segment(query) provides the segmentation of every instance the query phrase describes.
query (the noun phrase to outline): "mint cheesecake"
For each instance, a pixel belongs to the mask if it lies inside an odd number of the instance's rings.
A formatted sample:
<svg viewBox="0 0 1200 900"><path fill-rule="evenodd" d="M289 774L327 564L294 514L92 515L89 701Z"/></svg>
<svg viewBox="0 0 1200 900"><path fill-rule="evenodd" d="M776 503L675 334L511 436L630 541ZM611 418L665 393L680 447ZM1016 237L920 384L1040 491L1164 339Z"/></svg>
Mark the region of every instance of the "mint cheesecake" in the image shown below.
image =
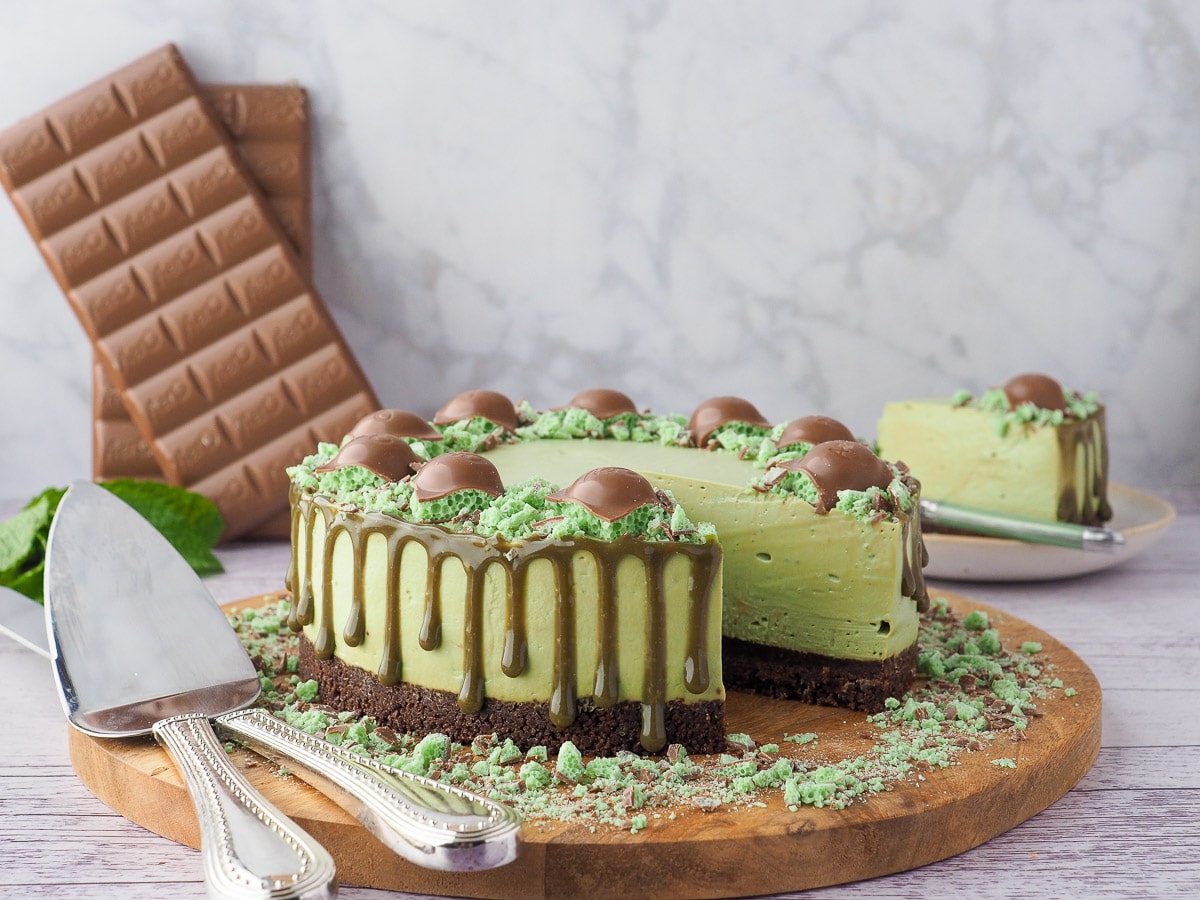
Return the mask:
<svg viewBox="0 0 1200 900"><path fill-rule="evenodd" d="M302 631L302 676L318 678L325 703L362 710L405 730L440 730L464 740L493 730L520 743L556 746L568 738L586 752L657 751L674 742L700 753L722 749L725 688L872 711L907 690L916 675L918 613L928 601L920 571L925 559L918 517L919 485L903 467L887 463L834 419L815 415L772 426L744 399L717 396L686 417L644 414L619 392L595 389L556 409L538 411L491 391L469 391L450 400L430 423L391 409L364 419L340 446L327 444L290 471L293 484L292 628Z"/></svg>

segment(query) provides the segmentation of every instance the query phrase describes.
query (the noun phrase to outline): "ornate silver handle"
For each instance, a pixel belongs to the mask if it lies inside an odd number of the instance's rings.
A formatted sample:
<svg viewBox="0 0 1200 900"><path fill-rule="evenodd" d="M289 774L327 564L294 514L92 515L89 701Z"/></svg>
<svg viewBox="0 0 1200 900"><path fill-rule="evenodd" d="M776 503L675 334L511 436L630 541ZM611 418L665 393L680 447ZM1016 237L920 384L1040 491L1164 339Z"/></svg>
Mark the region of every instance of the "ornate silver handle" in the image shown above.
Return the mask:
<svg viewBox="0 0 1200 900"><path fill-rule="evenodd" d="M217 717L217 727L261 755L286 764L293 772L349 812L397 854L424 867L446 871L475 871L498 867L514 860L518 852L522 816L510 807L452 786L409 774L355 754L292 727L261 709L248 709Z"/></svg>
<svg viewBox="0 0 1200 900"><path fill-rule="evenodd" d="M189 714L162 719L153 726L154 736L172 756L190 791L199 820L204 877L210 897L280 900L284 898L329 898L337 896L336 866L327 851L261 795L230 762L223 746L219 743L206 716Z"/></svg>

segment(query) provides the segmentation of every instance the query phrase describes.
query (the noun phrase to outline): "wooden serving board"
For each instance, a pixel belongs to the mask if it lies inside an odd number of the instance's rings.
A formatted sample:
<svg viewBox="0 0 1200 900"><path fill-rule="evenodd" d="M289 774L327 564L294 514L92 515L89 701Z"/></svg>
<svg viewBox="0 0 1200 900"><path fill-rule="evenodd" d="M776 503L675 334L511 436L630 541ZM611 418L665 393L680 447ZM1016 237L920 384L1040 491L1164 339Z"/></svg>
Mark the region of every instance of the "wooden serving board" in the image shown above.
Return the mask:
<svg viewBox="0 0 1200 900"><path fill-rule="evenodd" d="M682 808L674 821L662 817L637 834L581 824L526 824L520 857L508 866L482 873L440 873L401 860L335 804L296 779L278 777L269 763L243 749L232 756L262 793L330 850L343 883L420 893L472 897L724 897L796 891L904 871L961 853L1027 820L1065 794L1086 773L1100 749L1102 691L1093 673L1069 648L1025 622L960 596L940 592L960 616L977 608L987 613L1008 647L1036 640L1060 679L1077 694L1041 700L1022 742L1000 736L982 751L961 754L960 765L914 777L839 811L806 807L790 812L776 790L765 808L722 809L711 813ZM195 848L200 842L192 803L170 759L151 739L107 740L70 731L72 765L85 785L114 810L156 833ZM858 756L872 745L874 729L861 713L730 693L727 703L727 732L746 732L759 743L781 742L785 735L816 731L822 758ZM1002 756L1017 761L1016 769L991 764ZM226 608L263 602L259 597Z"/></svg>

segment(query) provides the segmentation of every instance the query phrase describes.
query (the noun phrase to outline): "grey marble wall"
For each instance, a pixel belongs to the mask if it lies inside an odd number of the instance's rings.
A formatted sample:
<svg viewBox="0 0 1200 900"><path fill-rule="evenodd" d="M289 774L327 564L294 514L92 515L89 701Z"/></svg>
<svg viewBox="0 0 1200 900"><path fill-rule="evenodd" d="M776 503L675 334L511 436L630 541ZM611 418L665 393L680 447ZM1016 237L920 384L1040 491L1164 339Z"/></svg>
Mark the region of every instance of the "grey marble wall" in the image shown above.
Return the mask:
<svg viewBox="0 0 1200 900"><path fill-rule="evenodd" d="M710 394L742 394L775 420L821 411L869 437L884 401L1000 385L1018 371L1042 370L1108 404L1113 480L1136 485L1200 485L1200 2L1013 0L885 2L318 2L56 2L6 4L0 40L0 125L8 125L167 41L175 41L204 81L298 81L311 90L316 134L317 285L386 404L430 414L451 393L486 386L547 406L586 386L618 386L646 407L685 412ZM0 200L0 433L6 453L0 496L21 497L90 473L90 347L9 203Z"/></svg>

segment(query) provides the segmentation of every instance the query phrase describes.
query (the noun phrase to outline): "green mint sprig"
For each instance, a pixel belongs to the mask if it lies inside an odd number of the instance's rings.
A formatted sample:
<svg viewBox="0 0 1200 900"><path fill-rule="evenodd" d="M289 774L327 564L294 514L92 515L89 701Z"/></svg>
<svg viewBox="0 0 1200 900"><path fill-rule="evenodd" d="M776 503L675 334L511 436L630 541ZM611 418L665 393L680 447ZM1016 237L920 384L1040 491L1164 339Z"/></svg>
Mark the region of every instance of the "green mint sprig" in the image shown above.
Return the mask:
<svg viewBox="0 0 1200 900"><path fill-rule="evenodd" d="M119 479L99 483L132 507L158 529L200 576L223 572L223 567L212 551L224 528L224 521L215 504L207 498L183 488L150 481ZM48 488L34 498L16 515L0 523L0 584L14 589L38 602L43 602L45 557L51 523L66 488Z"/></svg>

